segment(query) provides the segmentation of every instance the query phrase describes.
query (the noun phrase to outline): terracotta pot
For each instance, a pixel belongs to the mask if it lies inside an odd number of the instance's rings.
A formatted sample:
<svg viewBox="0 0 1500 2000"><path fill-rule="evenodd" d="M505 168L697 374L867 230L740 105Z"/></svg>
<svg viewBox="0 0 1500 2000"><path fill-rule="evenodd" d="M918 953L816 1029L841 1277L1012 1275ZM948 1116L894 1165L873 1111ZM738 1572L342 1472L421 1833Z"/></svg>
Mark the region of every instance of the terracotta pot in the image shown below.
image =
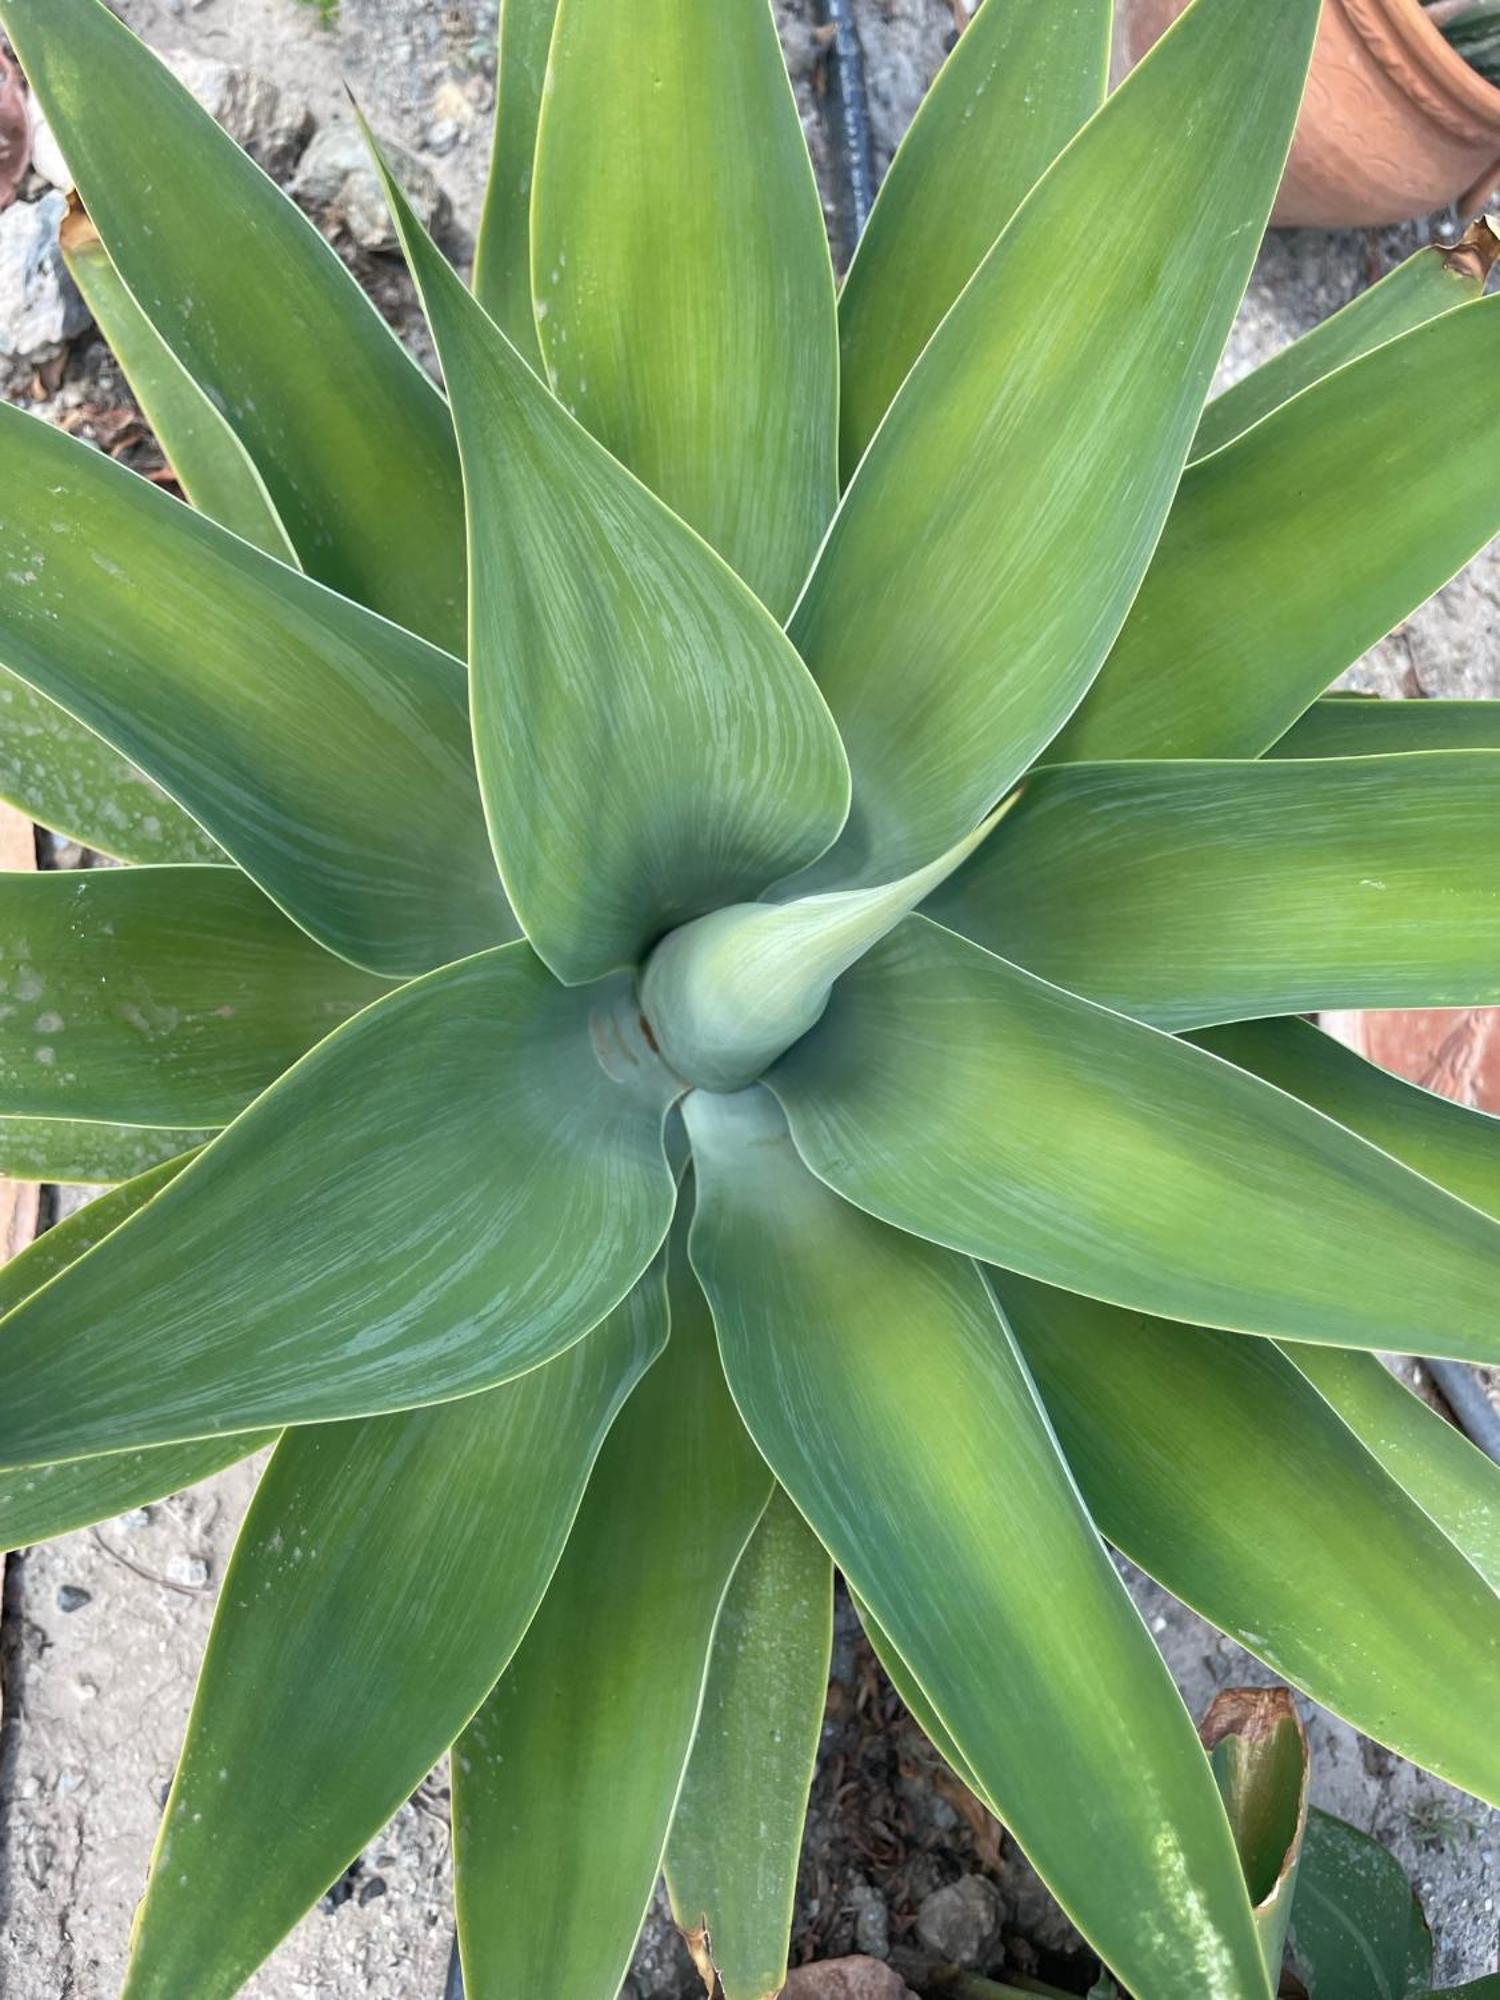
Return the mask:
<svg viewBox="0 0 1500 2000"><path fill-rule="evenodd" d="M1371 225L1415 219L1455 203L1466 216L1476 213L1500 186L1500 89L1486 81L1454 51L1415 0L1325 0L1308 90L1273 222L1282 225ZM1125 65L1138 61L1185 7L1186 0L1118 0Z"/></svg>

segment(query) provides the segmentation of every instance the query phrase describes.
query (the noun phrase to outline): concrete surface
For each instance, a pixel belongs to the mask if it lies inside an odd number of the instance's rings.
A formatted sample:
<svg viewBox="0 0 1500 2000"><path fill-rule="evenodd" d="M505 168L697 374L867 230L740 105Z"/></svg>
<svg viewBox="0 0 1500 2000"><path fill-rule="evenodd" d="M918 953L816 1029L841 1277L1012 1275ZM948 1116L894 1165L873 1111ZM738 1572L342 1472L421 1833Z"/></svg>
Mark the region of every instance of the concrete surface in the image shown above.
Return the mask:
<svg viewBox="0 0 1500 2000"><path fill-rule="evenodd" d="M255 1469L247 1465L157 1507L10 1560L6 1573L2 1658L8 1710L0 1740L0 1990L8 2000L104 2000L115 1991L128 1928L190 1699L193 1671ZM247 65L307 102L318 121L345 118L345 76L378 125L421 155L447 190L461 231L473 227L482 180L492 88L493 0L424 6L421 0L345 0L332 30L296 0L122 0L121 11L157 45ZM445 1786L440 1772L245 1990L257 2000L438 2000L450 1932ZM1496 1819L1315 1714L1318 1800L1388 1839L1425 1888L1445 1978L1472 1977L1495 1966ZM1234 375L1350 298L1415 241L1412 232L1285 236L1268 244L1225 362ZM1393 692L1500 694L1500 557L1494 549L1351 674L1351 683ZM953 16L945 0L857 0L869 66L877 148L883 165L937 62ZM1196 1713L1219 1686L1265 1678L1260 1668L1149 1585L1139 1585L1147 1615ZM687 2000L697 1990L688 1960L658 1912L626 1990L634 2000ZM814 151L826 166L827 144L817 118L810 0L776 0Z"/></svg>

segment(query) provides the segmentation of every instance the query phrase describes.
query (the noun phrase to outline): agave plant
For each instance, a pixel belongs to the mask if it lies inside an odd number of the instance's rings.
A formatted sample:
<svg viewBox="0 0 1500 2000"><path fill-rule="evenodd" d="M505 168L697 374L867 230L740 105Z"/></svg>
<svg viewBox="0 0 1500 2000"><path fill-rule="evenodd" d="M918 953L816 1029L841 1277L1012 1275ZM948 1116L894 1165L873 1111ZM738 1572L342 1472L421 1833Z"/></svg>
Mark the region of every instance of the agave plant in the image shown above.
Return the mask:
<svg viewBox="0 0 1500 2000"><path fill-rule="evenodd" d="M1424 4L1447 39L1483 77L1492 83L1500 84L1500 0L1424 0Z"/></svg>
<svg viewBox="0 0 1500 2000"><path fill-rule="evenodd" d="M833 1563L912 1710L1123 1981L1148 2000L1265 2000L1270 1982L1225 1810L1192 1724L1112 1564L1105 1538L1315 1698L1459 1786L1500 1801L1497 1473L1382 1368L1372 1349L1500 1360L1500 1144L1490 1121L1381 1075L1294 1017L1313 1009L1500 1001L1500 727L1489 704L1318 702L1336 675L1500 530L1500 412L1434 424L1431 386L1495 366L1500 300L1480 300L1494 238L1422 254L1238 389L1204 407L1288 150L1318 0L1199 0L1107 103L1108 0L986 0L901 147L842 292L766 0L506 0L493 183L471 292L388 189L447 382L443 398L384 327L331 249L97 0L0 0L0 16L78 182L69 252L197 511L24 413L0 408L0 648L5 788L40 820L137 866L4 879L0 1166L44 1179L126 1180L5 1272L0 1539L15 1546L121 1511L276 1441L224 1585L125 1980L127 2000L230 1996L451 1744L460 1940L469 1995L613 1996L663 1859L677 1915L728 2000L777 1991L828 1658Z"/></svg>

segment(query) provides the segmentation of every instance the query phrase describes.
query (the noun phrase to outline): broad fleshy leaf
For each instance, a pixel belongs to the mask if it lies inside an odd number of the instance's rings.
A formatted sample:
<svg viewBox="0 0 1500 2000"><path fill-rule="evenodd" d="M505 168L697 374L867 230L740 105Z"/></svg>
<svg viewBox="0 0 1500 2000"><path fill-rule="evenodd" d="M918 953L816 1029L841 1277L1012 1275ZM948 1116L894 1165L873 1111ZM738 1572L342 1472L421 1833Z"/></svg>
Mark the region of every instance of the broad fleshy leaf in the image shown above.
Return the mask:
<svg viewBox="0 0 1500 2000"><path fill-rule="evenodd" d="M0 1175L13 1180L108 1185L123 1182L201 1145L209 1135L204 1129L131 1126L61 1118L0 1117Z"/></svg>
<svg viewBox="0 0 1500 2000"><path fill-rule="evenodd" d="M665 1874L674 1918L685 1935L707 1990L721 1992L724 2000L760 2000L779 1992L786 1978L795 1886L807 1805L826 1701L832 1633L832 1567L827 1553L779 1486L738 1563L715 1630L702 1708L666 1851Z"/></svg>
<svg viewBox="0 0 1500 2000"><path fill-rule="evenodd" d="M1268 1977L1278 1988L1307 1813L1310 1750L1294 1701L1286 1688L1223 1689L1213 1700L1199 1728L1222 1796L1247 1883Z"/></svg>
<svg viewBox="0 0 1500 2000"><path fill-rule="evenodd" d="M616 2000L658 1874L702 1699L715 1623L735 1566L771 1494L771 1476L740 1422L725 1384L708 1309L686 1259L685 1232L677 1233L667 1262L671 1334L665 1351L627 1402L601 1453L557 1572L515 1658L454 1750L455 1845L464 1977L475 1994L566 1994L570 2000Z"/></svg>
<svg viewBox="0 0 1500 2000"><path fill-rule="evenodd" d="M1403 1385L1374 1355L1306 1345L1287 1349L1287 1356L1398 1483L1458 1547L1495 1592L1500 1592L1500 1468L1456 1427Z"/></svg>
<svg viewBox="0 0 1500 2000"><path fill-rule="evenodd" d="M1207 406L1193 442L1193 460L1222 448L1278 407L1326 375L1457 306L1479 298L1500 249L1500 238L1487 218L1480 217L1455 245L1429 244L1404 261L1379 282L1358 294L1349 304L1242 378Z"/></svg>
<svg viewBox="0 0 1500 2000"><path fill-rule="evenodd" d="M239 434L306 569L331 586L456 652L463 646L464 610L462 495L451 429L443 400L318 231L100 0L0 0L0 25L11 40L121 279L171 350Z"/></svg>
<svg viewBox="0 0 1500 2000"><path fill-rule="evenodd" d="M279 560L296 565L298 561L254 463L228 420L175 356L117 273L92 223L81 207L75 207L64 222L61 238L67 268L110 347L188 499L201 512Z"/></svg>
<svg viewBox="0 0 1500 2000"><path fill-rule="evenodd" d="M1493 859L1500 842L1500 755L1491 750L1315 761L1069 765L1036 773L1007 824L930 902L927 914L1063 987L1172 1030L1329 1008L1485 1005L1500 1002L1500 886Z"/></svg>
<svg viewBox="0 0 1500 2000"><path fill-rule="evenodd" d="M1500 1118L1457 1103L1378 1067L1308 1022L1290 1019L1253 1021L1212 1027L1191 1037L1200 1046L1305 1101L1467 1203L1500 1219Z"/></svg>
<svg viewBox="0 0 1500 2000"><path fill-rule="evenodd" d="M652 1271L594 1334L545 1366L482 1396L368 1421L294 1429L282 1440L250 1508L224 1585L180 1764L164 1817L121 2000L227 2000L404 1800L468 1721L527 1629L561 1553L596 1455L622 1402L665 1334L659 1272Z"/></svg>
<svg viewBox="0 0 1500 2000"><path fill-rule="evenodd" d="M1015 1836L1082 1932L1120 1976L1155 2000L1237 2000L1268 1993L1240 1870L1214 1785L1184 1709L1081 1503L1015 1346L970 1261L885 1227L823 1188L799 1161L773 1099L759 1089L730 1097L692 1093L684 1104L700 1184L690 1250L712 1305L731 1389L749 1428L779 1478L914 1673Z"/></svg>
<svg viewBox="0 0 1500 2000"><path fill-rule="evenodd" d="M216 842L153 782L93 732L22 680L0 667L0 797L49 830L114 858L135 863L208 862L225 859Z"/></svg>
<svg viewBox="0 0 1500 2000"><path fill-rule="evenodd" d="M1398 1860L1373 1837L1315 1808L1309 1815L1292 1919L1290 1963L1316 2000L1406 2000L1432 1976L1433 1942L1420 1906Z"/></svg>
<svg viewBox="0 0 1500 2000"><path fill-rule="evenodd" d="M1318 11L1317 0L1196 0L1027 197L906 380L850 487L789 629L839 721L856 779L853 815L838 847L806 886L858 886L922 866L975 825L1069 717L1112 645L1161 531L1215 364L1241 297L1286 153ZM1079 275L1080 218L1094 211L1101 187L1110 189L1108 248Z"/></svg>
<svg viewBox="0 0 1500 2000"><path fill-rule="evenodd" d="M502 0L499 13L494 132L489 174L476 248L473 283L479 301L531 366L541 367L531 288L530 212L537 130L548 57L558 0Z"/></svg>
<svg viewBox="0 0 1500 2000"><path fill-rule="evenodd" d="M6 1361L0 1464L24 1463L251 1428L363 1416L464 1395L523 1373L575 1343L627 1293L664 1238L675 1198L661 1143L664 1114L678 1088L641 1040L626 983L576 994L559 990L526 946L518 944L447 968L401 989L334 1034L259 1099L139 1215L0 1323Z"/></svg>
<svg viewBox="0 0 1500 2000"><path fill-rule="evenodd" d="M267 1432L29 1467L0 1472L0 1551L44 1541L164 1497L202 1479L271 1442L275 1434ZM100 1197L50 1229L0 1269L0 1313L7 1312L150 1200L186 1163L176 1159Z"/></svg>
<svg viewBox="0 0 1500 2000"><path fill-rule="evenodd" d="M1306 1106L1193 1046L1073 996L915 916L842 977L821 1023L769 1073L804 1159L841 1194L889 1222L1045 1281L1167 1317L1322 1343L1482 1358L1500 1355L1493 1303L1500 1270L1500 1227Z"/></svg>
<svg viewBox="0 0 1500 2000"><path fill-rule="evenodd" d="M1488 1724L1500 1662L1500 1602L1493 1589L1273 1343L1150 1319L994 1271L991 1281L1026 1356L1089 1509L1105 1536L1176 1596L1362 1732L1482 1797L1500 1802L1500 1748Z"/></svg>
<svg viewBox="0 0 1500 2000"><path fill-rule="evenodd" d="M139 1126L219 1128L340 1022L392 989L320 948L237 870L219 867L154 867L0 874L0 1113L34 1119L94 1121Z"/></svg>
<svg viewBox="0 0 1500 2000"><path fill-rule="evenodd" d="M672 0L563 0L557 12L537 145L532 203L532 286L541 345L556 393L582 423L719 552L779 619L791 610L836 504L839 377L834 280L822 207L768 0L717 0L706 8Z"/></svg>
<svg viewBox="0 0 1500 2000"><path fill-rule="evenodd" d="M1269 758L1329 758L1426 751L1500 748L1500 701L1453 699L1391 700L1359 695L1333 695L1315 702L1265 754Z"/></svg>
<svg viewBox="0 0 1500 2000"><path fill-rule="evenodd" d="M1259 756L1353 662L1459 570L1500 528L1500 493L1492 472L1500 446L1500 412L1481 402L1435 446L1431 431L1432 382L1485 377L1500 363L1500 298L1460 306L1328 376L1185 473L1152 566L1096 685L1051 754L1072 759Z"/></svg>
<svg viewBox="0 0 1500 2000"><path fill-rule="evenodd" d="M468 499L472 603L471 672L476 759L497 860L514 907L534 947L561 980L575 984L636 960L663 932L710 909L746 898L820 852L836 834L848 804L848 772L836 730L816 689L777 623L713 552L565 412L466 291L386 174L386 187L437 344L454 407Z"/></svg>
<svg viewBox="0 0 1500 2000"><path fill-rule="evenodd" d="M987 0L967 26L926 94L892 161L840 292L840 454L843 479L848 481L882 417L921 350L1031 188L1105 98L1113 12L1111 0L1053 0L1039 7L1022 0Z"/></svg>
<svg viewBox="0 0 1500 2000"><path fill-rule="evenodd" d="M414 973L516 935L488 849L475 779L462 664L263 554L91 449L25 412L0 404L0 442L7 474L0 495L0 662L99 734L162 785L294 919L332 949L379 972Z"/></svg>
<svg viewBox="0 0 1500 2000"><path fill-rule="evenodd" d="M746 1087L822 1016L835 979L930 894L986 838L1011 805L1007 802L957 845L927 867L877 887L720 908L671 933L651 955L641 981L642 1006L665 1060L700 1087L723 1091Z"/></svg>

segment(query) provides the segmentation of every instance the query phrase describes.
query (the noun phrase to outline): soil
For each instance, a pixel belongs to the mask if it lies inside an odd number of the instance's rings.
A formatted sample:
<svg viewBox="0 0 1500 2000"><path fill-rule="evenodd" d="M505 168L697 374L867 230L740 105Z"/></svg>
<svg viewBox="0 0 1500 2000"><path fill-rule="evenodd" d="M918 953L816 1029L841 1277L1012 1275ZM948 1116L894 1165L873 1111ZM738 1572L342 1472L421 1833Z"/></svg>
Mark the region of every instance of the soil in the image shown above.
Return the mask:
<svg viewBox="0 0 1500 2000"><path fill-rule="evenodd" d="M214 1597L257 1472L252 1462L160 1505L7 1560L0 1639L5 1711L0 1737L0 1990L8 2000L104 2000L116 1990L129 1925L177 1751ZM828 1714L796 1909L795 1956L800 1961L864 1951L880 1958L912 1945L923 1900L945 1886L978 1875L998 1889L999 1935L982 1968L1037 1975L1082 1994L1094 1966L1012 1845L941 1766L875 1664L848 1605L841 1603ZM464 263L478 212L493 95L494 0L344 0L330 19L304 0L121 0L118 10L155 45L242 64L307 104L320 125L347 118L346 80L378 128L415 151L436 174L453 206L448 248ZM251 2000L436 2000L443 1991L451 1934L446 1777L440 1769L245 1989ZM1418 1880L1438 1934L1441 1978L1472 1978L1496 1966L1499 1820L1303 1703L1316 1750L1315 1798L1387 1840ZM1227 380L1320 320L1391 266L1422 237L1414 229L1335 235L1295 232L1269 240L1224 363ZM1500 695L1500 549L1493 548L1350 674L1348 683L1395 694ZM868 74L874 154L883 169L953 31L950 0L854 0ZM49 369L14 371L2 387L149 471L159 462L100 343L88 336ZM1222 1686L1265 1681L1265 1670L1142 1578L1131 1584L1195 1715ZM774 0L833 228L843 220L830 142L816 0ZM656 1908L624 1991L630 2000L695 2000L702 1987L662 1907ZM426 351L410 290L397 264L340 245L395 324ZM63 1189L47 1197L62 1212L83 1197ZM72 866L84 858L65 848L51 859Z"/></svg>

